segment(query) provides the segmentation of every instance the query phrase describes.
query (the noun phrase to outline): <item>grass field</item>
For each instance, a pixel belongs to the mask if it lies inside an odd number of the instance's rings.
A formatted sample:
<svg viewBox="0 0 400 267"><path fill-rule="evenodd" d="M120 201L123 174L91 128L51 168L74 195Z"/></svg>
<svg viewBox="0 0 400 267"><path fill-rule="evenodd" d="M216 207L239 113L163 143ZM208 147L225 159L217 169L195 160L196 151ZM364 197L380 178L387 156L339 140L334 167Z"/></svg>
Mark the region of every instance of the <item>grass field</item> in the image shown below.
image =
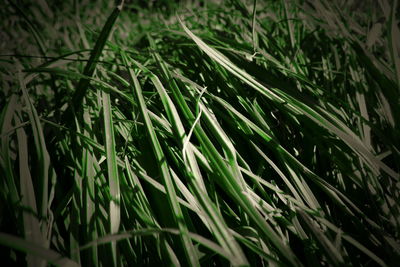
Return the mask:
<svg viewBox="0 0 400 267"><path fill-rule="evenodd" d="M230 266L395 266L400 262L400 61L399 4L397 0L335 1L312 0L282 1L265 0L189 1L128 1L116 4L112 1L10 1L0 11L0 125L1 129L0 160L0 255L4 266Z"/></svg>

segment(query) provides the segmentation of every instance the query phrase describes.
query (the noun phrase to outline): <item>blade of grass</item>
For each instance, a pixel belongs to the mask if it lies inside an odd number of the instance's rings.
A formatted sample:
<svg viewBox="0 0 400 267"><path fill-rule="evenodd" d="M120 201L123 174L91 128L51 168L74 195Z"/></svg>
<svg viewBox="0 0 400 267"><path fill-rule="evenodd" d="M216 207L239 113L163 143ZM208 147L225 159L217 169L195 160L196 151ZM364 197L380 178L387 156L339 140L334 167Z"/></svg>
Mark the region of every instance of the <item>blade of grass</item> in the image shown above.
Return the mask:
<svg viewBox="0 0 400 267"><path fill-rule="evenodd" d="M110 95L102 90L102 104L103 108L104 128L104 135L106 152L108 179L109 188L111 197L109 208L110 230L111 234L118 232L120 225L120 190L118 169L118 165L116 159L114 128L110 99ZM114 265L117 266L117 250L116 243L112 243L112 252Z"/></svg>
<svg viewBox="0 0 400 267"><path fill-rule="evenodd" d="M94 182L96 174L94 168L94 158L92 154L93 150L88 148L84 148L83 152L82 163L82 172L84 175L82 194L84 210L82 219L84 224L86 227L86 234L85 238L86 242L88 242L97 238L97 231L90 226L93 225L92 221L95 217L95 182ZM85 108L83 112L83 117L86 127L84 127L84 131L83 135L90 138L92 131L92 123L89 112L88 108ZM93 248L88 254L90 254L86 257L87 262L85 264L98 266L98 253L97 248Z"/></svg>
<svg viewBox="0 0 400 267"><path fill-rule="evenodd" d="M38 206L38 213L41 218L45 218L45 221L42 221L42 227L41 231L45 234L46 246L49 246L51 234L52 224L51 198L51 194L49 194L49 188L51 193L54 186L55 174L51 168L50 156L47 150L43 129L37 112L30 98L25 86L25 82L22 78L20 73L19 80L22 92L22 95L26 105L33 133L35 147L35 151L37 155L39 167L39 183L37 195L40 198L37 200Z"/></svg>
<svg viewBox="0 0 400 267"><path fill-rule="evenodd" d="M99 59L104 49L106 42L109 37L115 23L122 9L124 4L124 0L122 0L114 9L108 18L103 27L92 51L89 60L85 66L83 73L83 75L88 77L92 77L96 68ZM85 78L81 78L77 86L71 101L71 105L64 113L64 118L67 122L72 119L73 114L78 112L82 106L82 102L84 97L87 93L89 86L90 80Z"/></svg>
<svg viewBox="0 0 400 267"><path fill-rule="evenodd" d="M39 245L35 243L30 242L23 239L6 233L0 232L0 244L37 256L42 258L48 262L57 266L64 267L78 267L79 265L75 262L69 259L64 257L58 253L52 250Z"/></svg>
<svg viewBox="0 0 400 267"><path fill-rule="evenodd" d="M12 94L12 95L7 103L4 107L1 113L0 124L0 129L2 134L0 138L1 142L0 146L1 148L1 156L2 158L1 163L4 173L6 187L4 191L10 198L13 203L17 203L20 201L16 183L15 182L15 177L11 161L12 158L10 148L10 139L9 135L13 129L12 120L14 116L15 110L18 104L18 98L16 94Z"/></svg>
<svg viewBox="0 0 400 267"><path fill-rule="evenodd" d="M39 246L45 246L45 239L42 235L37 217L37 209L34 189L30 172L28 160L28 153L27 136L23 128L18 128L17 131L18 148L19 156L19 168L20 184L21 200L23 207L29 209L29 211L23 211L23 215L25 239L28 241L38 245ZM45 261L40 258L28 253L27 258L27 266L45 266ZM19 115L15 115L14 118L16 124L20 123Z"/></svg>

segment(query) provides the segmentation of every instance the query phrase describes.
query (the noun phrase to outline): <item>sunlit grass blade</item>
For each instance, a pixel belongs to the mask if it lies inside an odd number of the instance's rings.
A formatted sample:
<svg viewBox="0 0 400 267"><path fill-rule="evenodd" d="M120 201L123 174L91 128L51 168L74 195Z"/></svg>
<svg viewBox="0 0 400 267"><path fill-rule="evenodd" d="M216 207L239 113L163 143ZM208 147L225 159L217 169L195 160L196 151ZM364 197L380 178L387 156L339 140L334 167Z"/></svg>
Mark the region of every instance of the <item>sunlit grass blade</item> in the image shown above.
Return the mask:
<svg viewBox="0 0 400 267"><path fill-rule="evenodd" d="M18 146L19 158L19 164L20 186L20 190L22 198L21 200L23 207L30 211L24 211L23 219L24 223L24 229L25 239L28 241L38 245L39 246L46 246L45 238L42 234L37 216L36 198L33 185L32 178L29 167L28 153L27 136L23 128L19 128L17 131ZM27 258L27 266L44 266L45 262L41 259L35 256L28 253ZM17 125L21 123L21 122L17 114L14 118Z"/></svg>
<svg viewBox="0 0 400 267"><path fill-rule="evenodd" d="M54 187L54 179L56 179L55 174L51 168L50 156L47 150L43 129L39 117L35 108L26 89L24 81L20 75L19 80L23 98L27 107L29 118L31 124L34 140L35 148L35 152L37 156L39 166L39 184L37 193L38 215L43 218L46 218L46 221L42 221L41 227L41 231L47 234L45 238L46 242L46 246L49 246L49 241L51 232L52 225L51 222L52 212L50 207L51 205L51 194Z"/></svg>

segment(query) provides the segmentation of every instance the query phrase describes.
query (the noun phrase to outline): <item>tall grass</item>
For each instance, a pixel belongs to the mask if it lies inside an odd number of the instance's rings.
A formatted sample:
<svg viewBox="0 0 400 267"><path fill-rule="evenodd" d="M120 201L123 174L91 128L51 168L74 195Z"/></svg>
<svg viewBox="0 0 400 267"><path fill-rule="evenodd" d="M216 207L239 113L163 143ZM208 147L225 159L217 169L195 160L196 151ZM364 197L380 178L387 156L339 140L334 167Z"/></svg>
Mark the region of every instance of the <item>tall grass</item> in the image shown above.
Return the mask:
<svg viewBox="0 0 400 267"><path fill-rule="evenodd" d="M385 0L371 3L373 9L363 10L358 1L193 1L178 3L166 1L113 3L109 1L65 1L57 5L44 1L20 4L9 1L2 11L0 68L2 88L0 102L1 151L0 234L1 255L8 265L44 266L50 264L65 266L152 266L156 264L180 266L316 266L323 265L344 266L395 266L400 260L400 219L399 144L400 44L398 2Z"/></svg>

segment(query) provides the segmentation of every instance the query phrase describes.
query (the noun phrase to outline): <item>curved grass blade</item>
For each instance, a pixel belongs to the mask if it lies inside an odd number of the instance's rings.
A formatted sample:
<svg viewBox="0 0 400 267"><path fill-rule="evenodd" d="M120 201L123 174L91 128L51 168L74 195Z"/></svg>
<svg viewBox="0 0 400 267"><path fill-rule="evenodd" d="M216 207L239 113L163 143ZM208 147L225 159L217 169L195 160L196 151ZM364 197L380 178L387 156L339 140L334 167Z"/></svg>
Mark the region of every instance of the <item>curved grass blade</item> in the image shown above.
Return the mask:
<svg viewBox="0 0 400 267"><path fill-rule="evenodd" d="M48 249L35 243L33 243L23 239L6 233L0 232L0 244L6 246L25 252L29 254L37 256L42 258L48 262L56 266L65 267L80 267L77 263L69 259L64 257L58 253L50 249Z"/></svg>
<svg viewBox="0 0 400 267"><path fill-rule="evenodd" d="M180 231L178 229L166 228L162 228L158 229L154 228L144 228L146 229L141 229L123 232L116 234L108 235L98 239L85 245L80 247L80 250L84 250L89 248L93 246L97 246L102 244L106 244L110 242L114 242L135 237L136 236L151 236L155 234L161 235L165 233L177 235L180 235ZM188 234L191 239L218 254L229 260L230 260L230 255L225 252L220 246L210 240L203 237L197 234L189 232Z"/></svg>

